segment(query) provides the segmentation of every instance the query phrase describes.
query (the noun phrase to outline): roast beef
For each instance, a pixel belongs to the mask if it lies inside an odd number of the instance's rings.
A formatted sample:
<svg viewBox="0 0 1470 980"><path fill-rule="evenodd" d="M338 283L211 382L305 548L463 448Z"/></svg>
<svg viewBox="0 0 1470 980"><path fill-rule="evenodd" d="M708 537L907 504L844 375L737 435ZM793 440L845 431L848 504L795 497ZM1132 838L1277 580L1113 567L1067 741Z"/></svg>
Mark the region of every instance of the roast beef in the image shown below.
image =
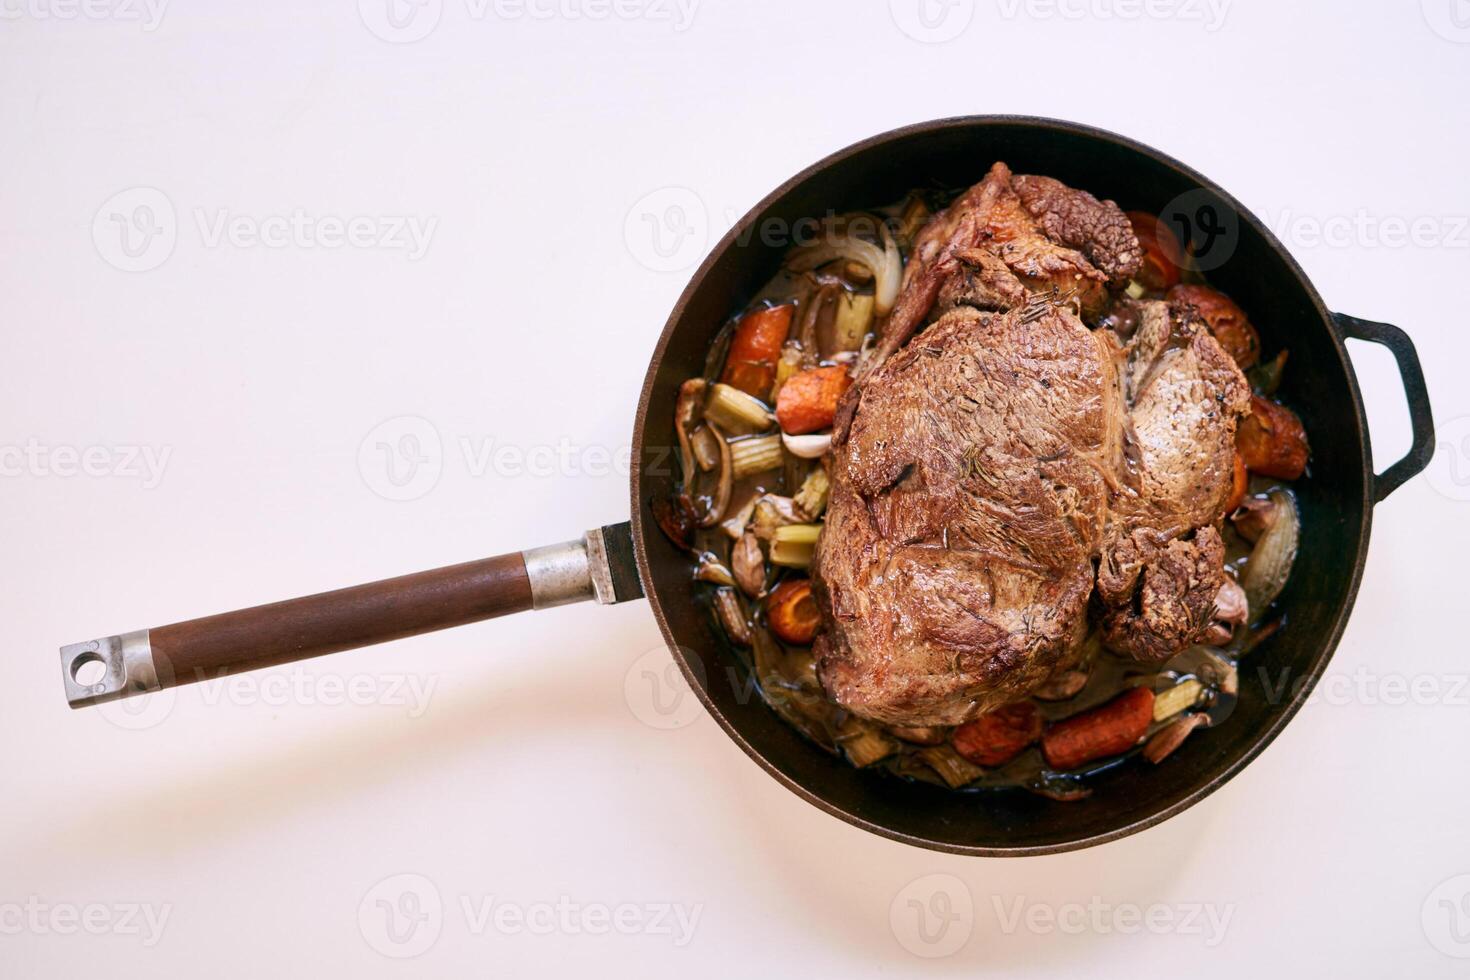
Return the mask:
<svg viewBox="0 0 1470 980"><path fill-rule="evenodd" d="M1045 177L1017 177L997 163L984 180L931 220L916 241L899 298L875 352L846 398L833 445L831 498L811 571L825 622L816 644L819 677L831 696L855 713L894 726L954 725L1028 693L1071 662L1091 629L1114 649L1149 663L1167 659L1207 629L1224 576L1217 523L1231 487L1234 427L1250 396L1242 375L1188 309L1139 303L1135 332L1126 343L1110 329L1089 327L1138 267L1139 245L1118 207Z"/></svg>

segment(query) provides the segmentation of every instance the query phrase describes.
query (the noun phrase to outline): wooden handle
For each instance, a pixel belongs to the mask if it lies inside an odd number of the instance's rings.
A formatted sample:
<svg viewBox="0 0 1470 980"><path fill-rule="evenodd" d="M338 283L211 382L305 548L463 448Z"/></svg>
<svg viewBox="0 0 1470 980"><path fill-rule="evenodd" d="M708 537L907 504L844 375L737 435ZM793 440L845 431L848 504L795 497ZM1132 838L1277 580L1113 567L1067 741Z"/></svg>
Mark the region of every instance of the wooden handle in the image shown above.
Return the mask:
<svg viewBox="0 0 1470 980"><path fill-rule="evenodd" d="M268 667L452 627L517 612L589 600L612 604L642 597L629 526L625 523L592 530L580 539L305 597L65 646L60 651L67 701L75 708L249 670Z"/></svg>
<svg viewBox="0 0 1470 980"><path fill-rule="evenodd" d="M159 687L176 686L240 671L272 666L397 639L531 609L533 605L532 587L521 553L490 558L299 598L172 624L148 632Z"/></svg>

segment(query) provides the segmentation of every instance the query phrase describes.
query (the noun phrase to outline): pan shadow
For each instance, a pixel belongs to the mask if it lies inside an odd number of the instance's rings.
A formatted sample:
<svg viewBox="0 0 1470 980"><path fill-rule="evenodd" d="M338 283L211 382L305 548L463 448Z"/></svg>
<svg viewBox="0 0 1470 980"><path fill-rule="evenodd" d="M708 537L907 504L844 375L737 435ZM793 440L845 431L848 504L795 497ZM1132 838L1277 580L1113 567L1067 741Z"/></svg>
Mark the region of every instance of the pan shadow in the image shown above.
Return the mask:
<svg viewBox="0 0 1470 980"><path fill-rule="evenodd" d="M721 794L720 812L741 815L720 825L744 839L723 841L708 862L741 883L749 902L825 936L826 944L903 973L949 973L1078 960L1107 935L1041 935L1019 930L1003 935L993 901L1051 904L1088 901L1094 894L1116 903L1143 895L1171 896L1204 835L1200 808L1148 831L1145 844L1137 837L1072 854L1020 859L969 858L930 852L878 838L834 819L775 787L762 770L729 744L718 768L691 777L690 790ZM514 666L502 666L471 696L433 707L431 724L384 725L378 718L340 726L321 738L296 743L103 801L98 806L50 821L34 840L15 839L13 853L54 870L95 839L124 842L123 854L176 854L245 834L412 772L423 758L471 751L500 735L515 734L514 752L534 752L534 734L549 729L545 705L556 703L558 723L597 732L627 720L621 698L607 696L608 673L620 673L631 659L618 653L648 648L647 629L629 626L611 631L596 648L576 652L550 639ZM913 879L938 872L964 880L974 898L974 933L961 951L943 960L924 960L906 951L890 929L888 900ZM663 808L656 800L638 805Z"/></svg>
<svg viewBox="0 0 1470 980"><path fill-rule="evenodd" d="M783 833L758 835L766 866L781 872L764 877L766 886L779 892L766 898L804 921L808 929L826 934L827 941L899 975L973 975L977 968L993 971L1025 968L1029 973L1049 964L1060 970L1087 960L1101 943L1150 939L1146 934L1130 937L1089 929L1067 935L1059 928L1030 932L1022 916L1019 927L1003 927L1017 912L1035 906L1086 905L1095 898L1111 904L1177 903L1179 881L1187 880L1192 861L1204 862L1210 815L1197 808L1134 837L1068 854L1014 858L979 858L931 852L886 840L823 816L820 821L827 830L819 838ZM875 903L874 894L893 900L912 881L931 874L950 874L964 883L973 898L973 932L963 948L943 959L924 959L906 949L892 930L889 902ZM735 793L754 826L773 821L768 806ZM788 806L801 808L802 802L788 797Z"/></svg>
<svg viewBox="0 0 1470 980"><path fill-rule="evenodd" d="M27 861L63 863L89 842L104 839L125 842L124 852L139 854L179 853L248 832L382 784L423 764L421 760L467 751L501 734L516 733L516 751L524 750L523 735L547 723L547 704L556 704L558 724L577 722L592 727L604 726L622 700L609 699L589 661L606 657L606 650L639 649L630 629L627 636L613 631L595 651L579 653L553 641L535 645L518 664L498 664L472 697L462 694L475 680L456 681L457 697L436 702L419 723L386 724L380 715L342 724L326 733L185 774L165 783L152 781L129 796L115 793L87 808L49 817L34 840L12 839L13 850ZM197 730L182 737L202 737ZM180 726L178 717L165 724Z"/></svg>

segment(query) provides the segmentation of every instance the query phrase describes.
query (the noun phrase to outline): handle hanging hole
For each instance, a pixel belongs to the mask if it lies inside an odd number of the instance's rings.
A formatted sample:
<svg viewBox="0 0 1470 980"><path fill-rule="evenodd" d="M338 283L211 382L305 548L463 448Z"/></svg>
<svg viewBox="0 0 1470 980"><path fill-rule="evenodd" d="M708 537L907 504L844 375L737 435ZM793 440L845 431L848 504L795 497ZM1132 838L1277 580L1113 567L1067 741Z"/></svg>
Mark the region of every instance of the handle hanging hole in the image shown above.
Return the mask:
<svg viewBox="0 0 1470 980"><path fill-rule="evenodd" d="M107 672L106 662L98 653L90 652L81 655L72 662L71 673L74 680L80 685L88 687L101 683L105 677Z"/></svg>

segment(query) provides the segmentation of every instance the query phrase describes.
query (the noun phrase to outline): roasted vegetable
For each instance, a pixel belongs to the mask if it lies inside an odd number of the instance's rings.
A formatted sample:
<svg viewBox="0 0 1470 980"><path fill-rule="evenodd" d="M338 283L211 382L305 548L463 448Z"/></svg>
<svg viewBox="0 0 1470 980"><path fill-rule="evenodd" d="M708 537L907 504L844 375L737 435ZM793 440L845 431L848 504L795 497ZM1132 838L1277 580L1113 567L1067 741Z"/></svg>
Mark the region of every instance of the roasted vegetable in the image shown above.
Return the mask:
<svg viewBox="0 0 1470 980"><path fill-rule="evenodd" d="M690 441L695 461L701 471L708 472L718 465L721 457L718 445L718 438L708 426L700 426L690 435Z"/></svg>
<svg viewBox="0 0 1470 980"><path fill-rule="evenodd" d="M765 431L771 427L772 419L767 406L758 399L730 385L716 384L711 388L705 408L705 415L708 420L717 423L728 432L734 434L744 434Z"/></svg>
<svg viewBox="0 0 1470 980"><path fill-rule="evenodd" d="M1215 620L1234 626L1244 625L1248 620L1248 597L1236 580L1227 576L1217 595L1215 602Z"/></svg>
<svg viewBox="0 0 1470 980"><path fill-rule="evenodd" d="M1269 498L1251 497L1244 500L1238 510L1232 517L1232 521L1238 533L1249 542L1254 542L1274 524L1278 513L1278 505Z"/></svg>
<svg viewBox="0 0 1470 980"><path fill-rule="evenodd" d="M851 716L839 730L838 741L851 763L860 768L865 767L888 757L898 750L898 744L871 725Z"/></svg>
<svg viewBox="0 0 1470 980"><path fill-rule="evenodd" d="M732 498L734 475L733 455L725 435L714 422L710 421L706 424L714 435L718 454L718 470L716 490L708 502L708 509L699 522L699 527L711 527L723 520Z"/></svg>
<svg viewBox="0 0 1470 980"><path fill-rule="evenodd" d="M834 732L828 722L828 706L814 672L812 659L808 651L800 650L784 652L766 629L756 628L752 630L752 658L762 694L775 712L784 720L819 744L836 751Z"/></svg>
<svg viewBox="0 0 1470 980"><path fill-rule="evenodd" d="M1156 694L1154 699L1152 716L1154 721L1164 721L1193 706L1198 700L1204 686L1195 678L1188 678Z"/></svg>
<svg viewBox="0 0 1470 980"><path fill-rule="evenodd" d="M1243 589L1234 578L1227 575L1215 598L1213 619L1201 638L1201 642L1213 646L1223 646L1229 643L1233 635L1235 627L1243 625L1248 621L1249 606L1247 597Z"/></svg>
<svg viewBox="0 0 1470 980"><path fill-rule="evenodd" d="M731 564L733 575L742 592L750 598L758 598L765 591L766 571L764 556L759 541L753 533L746 532L732 549Z"/></svg>
<svg viewBox="0 0 1470 980"><path fill-rule="evenodd" d="M1293 501L1287 493L1278 490L1271 493L1270 498L1276 506L1277 517L1270 528L1262 534L1252 551L1241 577L1241 583L1248 600L1250 622L1258 621L1267 608L1279 595L1289 578L1299 545L1299 518Z"/></svg>
<svg viewBox="0 0 1470 980"><path fill-rule="evenodd" d="M1208 727L1209 719L1206 714L1190 714L1179 718L1162 729L1151 738L1142 750L1142 754L1149 762L1157 764L1177 749L1196 727Z"/></svg>
<svg viewBox="0 0 1470 980"><path fill-rule="evenodd" d="M795 307L790 304L755 309L742 317L734 333L720 380L755 397L766 397L771 390L776 376L776 365L789 332Z"/></svg>
<svg viewBox="0 0 1470 980"><path fill-rule="evenodd" d="M1074 769L1090 761L1123 753L1135 746L1147 731L1153 719L1154 693L1146 687L1135 687L1124 692L1100 707L1073 716L1051 726L1042 736L1042 752L1049 766L1061 770Z"/></svg>
<svg viewBox="0 0 1470 980"><path fill-rule="evenodd" d="M837 281L826 281L809 299L801 315L797 336L802 353L801 365L803 369L810 369L819 365L824 357L833 352L831 348L835 305L838 296L845 291Z"/></svg>
<svg viewBox="0 0 1470 980"><path fill-rule="evenodd" d="M803 364L803 352L801 346L793 341L789 341L783 348L777 364L776 374L769 399L773 404L778 397L780 390L787 380L801 371Z"/></svg>
<svg viewBox="0 0 1470 980"><path fill-rule="evenodd" d="M809 523L787 525L777 528L774 534L775 542L798 543L812 545L816 543L822 529L822 525Z"/></svg>
<svg viewBox="0 0 1470 980"><path fill-rule="evenodd" d="M974 764L992 768L1001 766L1012 760L1041 736L1044 722L1036 705L1031 701L1022 701L994 710L956 728L950 740L956 752Z"/></svg>
<svg viewBox="0 0 1470 980"><path fill-rule="evenodd" d="M1241 420L1236 437L1236 446L1250 472L1285 480L1295 480L1302 476L1309 458L1309 448L1301 421L1292 410L1260 396L1252 396L1252 413Z"/></svg>
<svg viewBox="0 0 1470 980"><path fill-rule="evenodd" d="M704 378L692 378L682 383L676 403L675 414L675 429L681 452L682 482L685 494L693 492L695 456L692 446L691 432L700 416L708 385Z"/></svg>
<svg viewBox="0 0 1470 980"><path fill-rule="evenodd" d="M794 436L817 432L832 427L837 403L852 382L845 367L838 365L804 371L790 378L782 387L777 398L776 417L783 432Z"/></svg>
<svg viewBox="0 0 1470 980"><path fill-rule="evenodd" d="M732 573L729 568L714 555L708 552L703 552L698 555L695 573L695 580L707 582L722 586L732 587L736 584Z"/></svg>
<svg viewBox="0 0 1470 980"><path fill-rule="evenodd" d="M941 745L918 750L917 755L938 774L950 788L957 789L984 775L984 771L959 755L954 749L946 745Z"/></svg>
<svg viewBox="0 0 1470 980"><path fill-rule="evenodd" d="M1259 363L1248 372L1248 379L1256 393L1268 397L1274 395L1280 386L1289 352L1283 348L1272 360Z"/></svg>
<svg viewBox="0 0 1470 980"><path fill-rule="evenodd" d="M856 351L860 349L871 327L874 315L874 299L873 295L844 291L837 298L834 318L832 324L832 341L830 347L833 352Z"/></svg>
<svg viewBox="0 0 1470 980"><path fill-rule="evenodd" d="M822 514L826 507L830 490L830 478L825 468L819 465L811 470L793 498L795 504L808 519L814 521Z"/></svg>
<svg viewBox="0 0 1470 980"><path fill-rule="evenodd" d="M761 539L769 542L774 541L776 529L788 525L806 523L804 517L791 498L773 494L764 494L757 501L752 514L751 524L753 532Z"/></svg>
<svg viewBox="0 0 1470 980"><path fill-rule="evenodd" d="M898 220L897 236L901 244L906 248L911 248L919 232L932 216L932 212L923 199L916 194L911 194L905 202Z"/></svg>
<svg viewBox="0 0 1470 980"><path fill-rule="evenodd" d="M1242 370L1249 368L1258 361L1260 354L1259 336L1242 309L1226 295L1208 286L1193 283L1176 285L1169 290L1167 298L1172 303L1193 307L1208 326L1211 333Z"/></svg>
<svg viewBox="0 0 1470 980"><path fill-rule="evenodd" d="M772 592L767 603L767 617L772 632L785 643L802 646L810 644L820 627L820 616L809 579L785 579Z"/></svg>
<svg viewBox="0 0 1470 980"><path fill-rule="evenodd" d="M1225 515L1231 514L1241 506L1248 488L1248 472L1244 459L1238 451L1234 456L1232 491L1223 511Z"/></svg>
<svg viewBox="0 0 1470 980"><path fill-rule="evenodd" d="M927 746L935 746L943 744L947 739L946 729L936 726L917 726L915 727L891 727L887 730L896 737L908 743Z"/></svg>
<svg viewBox="0 0 1470 980"><path fill-rule="evenodd" d="M728 587L716 588L714 599L714 606L723 628L732 642L742 646L749 646L752 638L750 628L739 599L734 590Z"/></svg>
<svg viewBox="0 0 1470 980"><path fill-rule="evenodd" d="M736 440L729 445L732 460L734 478L738 480L755 473L768 471L781 466L783 460L781 438L775 434Z"/></svg>
<svg viewBox="0 0 1470 980"><path fill-rule="evenodd" d="M1186 651L1182 658L1192 661L1194 665L1191 669L1196 674L1203 684L1214 687L1221 693L1232 697L1238 695L1238 671L1234 662L1215 647L1197 645Z"/></svg>
<svg viewBox="0 0 1470 980"><path fill-rule="evenodd" d="M790 567L805 568L810 564L821 526L813 524L793 524L776 528L772 536L770 559L773 564Z"/></svg>
<svg viewBox="0 0 1470 980"><path fill-rule="evenodd" d="M756 505L761 495L759 488L748 488L739 500L727 509L727 516L720 523L721 530L730 538L737 541L742 537L752 520Z"/></svg>
<svg viewBox="0 0 1470 980"><path fill-rule="evenodd" d="M798 248L787 264L795 271L811 270L839 258L862 263L873 272L875 279L875 307L877 315L884 316L891 310L897 298L903 269L899 248L883 224L877 228L883 241L882 247L855 235L829 229L818 241Z"/></svg>
<svg viewBox="0 0 1470 980"><path fill-rule="evenodd" d="M782 443L790 454L801 459L816 459L826 454L831 449L832 433L824 433L793 436L782 432L781 437Z"/></svg>
<svg viewBox="0 0 1470 980"><path fill-rule="evenodd" d="M1146 289L1157 292L1165 291L1180 282L1180 268L1183 263L1183 253L1173 232L1155 216L1144 212L1127 212L1127 217L1143 250L1142 263L1137 279Z"/></svg>
<svg viewBox="0 0 1470 980"><path fill-rule="evenodd" d="M692 536L697 520L693 503L684 493L665 496L661 495L653 498L649 505L656 523L667 538L681 550L688 551L692 546Z"/></svg>
<svg viewBox="0 0 1470 980"><path fill-rule="evenodd" d="M1217 646L1223 646L1229 643L1233 636L1233 627L1219 621L1213 621L1195 638L1199 643Z"/></svg>
<svg viewBox="0 0 1470 980"><path fill-rule="evenodd" d="M1042 701L1050 702L1067 700L1077 695L1086 685L1090 676L1087 671L1074 669L1050 677L1039 687L1032 691L1032 697Z"/></svg>

